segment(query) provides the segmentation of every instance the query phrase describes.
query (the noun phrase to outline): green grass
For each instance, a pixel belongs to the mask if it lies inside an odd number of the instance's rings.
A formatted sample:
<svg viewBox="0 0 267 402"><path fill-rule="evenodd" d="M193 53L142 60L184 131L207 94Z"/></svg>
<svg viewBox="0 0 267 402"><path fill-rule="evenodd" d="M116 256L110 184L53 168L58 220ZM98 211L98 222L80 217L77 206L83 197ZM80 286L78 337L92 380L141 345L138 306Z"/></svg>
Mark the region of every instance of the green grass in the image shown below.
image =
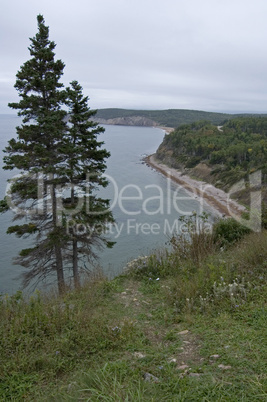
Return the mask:
<svg viewBox="0 0 267 402"><path fill-rule="evenodd" d="M210 401L266 401L266 285L267 231L249 234L223 251L214 247L196 257L199 241L191 243L195 250L188 248L184 257L176 246L172 251L158 253L134 262L126 274L109 282L99 274L81 289L65 294L63 298L36 293L27 301L20 292L13 296L2 296L0 306L0 400L7 401ZM150 381L146 381L147 373L151 374Z"/></svg>

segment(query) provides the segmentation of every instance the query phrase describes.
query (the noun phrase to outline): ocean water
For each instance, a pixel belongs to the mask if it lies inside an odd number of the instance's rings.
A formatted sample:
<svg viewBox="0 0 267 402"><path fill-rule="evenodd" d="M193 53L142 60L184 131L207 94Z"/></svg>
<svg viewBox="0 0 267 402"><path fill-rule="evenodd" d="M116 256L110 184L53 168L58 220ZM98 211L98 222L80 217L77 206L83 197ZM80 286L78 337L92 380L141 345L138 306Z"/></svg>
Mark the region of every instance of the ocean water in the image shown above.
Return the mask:
<svg viewBox="0 0 267 402"><path fill-rule="evenodd" d="M108 187L100 191L101 196L111 199L111 207L116 223L108 229L108 235L110 239L117 242L113 248L100 251L98 263L109 277L120 273L129 261L139 256L143 256L159 248L165 247L173 231L179 230L178 216L191 214L192 211L214 213L208 205L202 205L193 195L188 193L180 186L145 164L143 160L144 156L154 153L162 141L165 134L163 130L155 128L115 126L105 126L105 132L98 138L105 142L105 147L112 155L107 161L106 175L110 183ZM13 216L11 211L0 216L0 237L1 241L0 274L0 293L7 293L11 294L20 289L21 283L19 276L24 270L21 266L13 265L12 260L19 251L29 244L30 240L17 239L14 235L6 235L6 229L11 224ZM20 124L20 118L10 115L0 115L0 140L1 150L6 146L8 140L16 135L15 127ZM5 196L7 178L13 177L16 172L4 171L2 167L3 152L1 152L0 169L1 184L0 193L0 200Z"/></svg>

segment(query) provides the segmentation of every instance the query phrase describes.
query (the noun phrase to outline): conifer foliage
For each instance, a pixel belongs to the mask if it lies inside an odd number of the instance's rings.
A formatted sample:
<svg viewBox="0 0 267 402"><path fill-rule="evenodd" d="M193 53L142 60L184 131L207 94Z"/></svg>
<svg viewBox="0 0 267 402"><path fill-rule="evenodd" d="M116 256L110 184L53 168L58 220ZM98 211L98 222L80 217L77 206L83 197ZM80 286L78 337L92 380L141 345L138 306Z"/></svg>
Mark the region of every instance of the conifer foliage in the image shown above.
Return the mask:
<svg viewBox="0 0 267 402"><path fill-rule="evenodd" d="M105 225L113 220L109 207L109 201L96 197L95 188L104 187L108 184L103 175L106 167L105 161L109 154L97 139L97 135L105 130L89 119L97 112L88 108L88 97L83 96L81 86L74 80L67 89L60 81L63 74L64 64L61 60L55 60L55 43L49 40L49 30L42 15L37 15L38 31L35 37L30 39L31 43L29 49L31 58L23 64L17 74L15 86L20 98L20 102L8 104L12 109L16 109L23 122L17 129L17 138L11 139L5 150L4 169L10 170L17 169L21 175L11 182L9 195L0 205L2 212L10 208L15 212L14 220L23 219L22 224L10 226L7 231L19 237L33 236L34 240L32 247L21 251L15 261L28 269L24 276L24 285L28 285L33 279L37 280L44 279L53 272L56 272L59 292L63 293L66 287L65 269L72 269L75 286L80 286L80 267L88 266L87 261L96 256L95 252L96 246L113 245L105 239Z"/></svg>
<svg viewBox="0 0 267 402"><path fill-rule="evenodd" d="M76 287L80 286L79 269L79 263L83 264L84 258L78 258L79 255L91 260L97 257L94 250L104 245L108 247L112 247L114 243L106 240L103 234L107 223L112 223L113 219L112 215L108 209L109 205L108 200L97 198L93 190L97 187L106 187L108 183L103 174L106 168L105 161L110 155L108 151L102 147L104 143L97 140L97 135L105 130L91 119L97 113L88 108L88 96L83 96L82 88L77 81L72 81L66 91L66 100L69 110L69 114L68 129L64 138L64 143L61 151L66 155L64 168L67 174L67 182L71 184L70 197L64 199L64 216L71 242L69 258L73 271L74 282ZM84 203L80 204L81 197L82 195Z"/></svg>

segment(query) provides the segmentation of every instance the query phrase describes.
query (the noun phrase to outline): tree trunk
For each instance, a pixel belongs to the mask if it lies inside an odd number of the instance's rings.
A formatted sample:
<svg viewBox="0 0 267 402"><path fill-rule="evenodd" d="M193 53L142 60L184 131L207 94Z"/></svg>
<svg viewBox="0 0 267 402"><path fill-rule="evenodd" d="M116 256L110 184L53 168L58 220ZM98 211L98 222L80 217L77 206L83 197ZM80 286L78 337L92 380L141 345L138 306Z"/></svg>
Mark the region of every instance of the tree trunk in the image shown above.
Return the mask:
<svg viewBox="0 0 267 402"><path fill-rule="evenodd" d="M65 286L64 275L62 257L61 248L57 243L55 246L56 264L57 277L58 285L58 290L60 295L62 295L63 294L65 290Z"/></svg>
<svg viewBox="0 0 267 402"><path fill-rule="evenodd" d="M73 271L74 285L77 290L80 286L80 281L78 267L78 242L76 236L75 238L75 234L73 234L73 254L72 258L73 266ZM72 186L71 191L71 203L74 208L75 201L75 198L74 189Z"/></svg>
<svg viewBox="0 0 267 402"><path fill-rule="evenodd" d="M74 236L73 243L73 270L74 284L76 289L78 289L80 286L80 281L78 267L78 243L76 238Z"/></svg>
<svg viewBox="0 0 267 402"><path fill-rule="evenodd" d="M57 234L56 235L58 226L57 223L57 202L56 198L55 185L51 183L52 210L53 228L55 235L56 233L55 242L55 251L56 267L58 286L59 293L60 295L64 293L65 289L64 273L63 268L63 264L61 248L60 243L60 238L57 237L61 234Z"/></svg>

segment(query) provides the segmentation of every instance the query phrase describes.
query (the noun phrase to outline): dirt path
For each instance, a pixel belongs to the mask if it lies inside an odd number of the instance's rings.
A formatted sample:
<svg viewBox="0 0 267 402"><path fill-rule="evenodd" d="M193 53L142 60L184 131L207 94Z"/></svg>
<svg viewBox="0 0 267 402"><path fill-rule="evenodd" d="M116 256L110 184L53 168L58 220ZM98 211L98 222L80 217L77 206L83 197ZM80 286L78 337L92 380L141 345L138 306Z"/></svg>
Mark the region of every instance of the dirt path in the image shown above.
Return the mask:
<svg viewBox="0 0 267 402"><path fill-rule="evenodd" d="M191 365L201 365L204 359L200 355L199 350L201 345L197 337L187 330L182 325L170 323L167 325L159 325L158 321L156 317L159 309L164 308L159 300L150 297L139 290L140 283L132 281L125 284L125 288L123 292L117 294L117 301L124 306L125 317L131 317L142 330L152 350L161 350L162 354L165 354L165 359L168 364L172 364L174 368L179 374L182 377L186 375L195 376L199 374L192 372ZM133 352L133 358L138 360L146 358L148 352L143 350ZM171 346L173 342L180 345L173 351ZM173 333L173 337L168 338L168 333Z"/></svg>

